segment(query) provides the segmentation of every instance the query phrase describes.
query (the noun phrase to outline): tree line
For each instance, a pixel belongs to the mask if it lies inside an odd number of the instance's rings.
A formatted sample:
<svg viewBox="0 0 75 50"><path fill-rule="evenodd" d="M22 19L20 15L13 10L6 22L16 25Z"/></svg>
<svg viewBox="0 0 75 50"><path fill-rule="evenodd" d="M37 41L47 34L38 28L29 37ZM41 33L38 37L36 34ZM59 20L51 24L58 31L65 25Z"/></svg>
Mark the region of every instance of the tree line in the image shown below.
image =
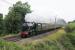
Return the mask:
<svg viewBox="0 0 75 50"><path fill-rule="evenodd" d="M18 3L17 1L15 5L14 3L12 7L9 7L9 11L7 15L6 15L4 19L3 18L2 14L0 14L0 34L1 34L5 33L3 34L10 33L17 33L21 31L22 27L22 23L26 22L25 21L24 18L25 20L25 16L27 13L31 13L31 11L30 7L31 7L28 3L28 2L23 3L20 1L18 1Z"/></svg>

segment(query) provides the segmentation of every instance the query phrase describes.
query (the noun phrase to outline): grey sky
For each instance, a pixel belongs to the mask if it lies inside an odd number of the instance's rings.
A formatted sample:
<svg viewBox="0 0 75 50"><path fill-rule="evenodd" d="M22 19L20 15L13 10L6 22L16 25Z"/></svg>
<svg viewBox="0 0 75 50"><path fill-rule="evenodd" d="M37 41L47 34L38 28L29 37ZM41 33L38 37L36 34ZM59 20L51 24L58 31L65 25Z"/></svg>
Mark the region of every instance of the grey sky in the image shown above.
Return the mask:
<svg viewBox="0 0 75 50"><path fill-rule="evenodd" d="M67 21L75 20L75 0L0 0L0 13L3 13L4 15L8 13L8 10L9 6L12 6L12 4L17 2L18 1L26 2L26 1L31 5L31 9L37 13L38 11L39 15L42 14L43 14L45 15L46 14L47 15L48 13L48 17L50 13L50 15L54 15L64 19ZM44 13L42 12L47 12L45 14ZM42 13L40 13L40 12L41 12Z"/></svg>

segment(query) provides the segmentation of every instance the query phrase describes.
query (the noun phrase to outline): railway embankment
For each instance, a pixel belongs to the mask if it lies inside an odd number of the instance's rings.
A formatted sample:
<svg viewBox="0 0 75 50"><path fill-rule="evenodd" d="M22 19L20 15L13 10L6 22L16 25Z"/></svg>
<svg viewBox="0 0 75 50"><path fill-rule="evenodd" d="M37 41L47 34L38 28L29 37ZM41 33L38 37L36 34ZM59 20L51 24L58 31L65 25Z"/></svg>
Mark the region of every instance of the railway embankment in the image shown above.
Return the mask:
<svg viewBox="0 0 75 50"><path fill-rule="evenodd" d="M22 43L24 44L20 43L24 46L25 46L25 49L34 50L74 50L75 49L70 40L66 35L66 31L65 33L64 29L59 29L59 30L55 32L56 33L40 38L42 39L37 39L29 43Z"/></svg>
<svg viewBox="0 0 75 50"><path fill-rule="evenodd" d="M8 50L9 49L12 50L13 48L14 50L20 50L21 49L21 50L75 50L75 46L74 46L74 38L75 36L74 36L75 32L73 31L73 32L67 32L64 30L64 28L62 28L56 31L56 32L54 32L52 34L49 34L47 36L43 36L40 38L37 39L36 37L35 40L33 40L31 41L31 39L28 39L30 42L25 42L26 40L23 39L22 41L18 41L18 42L9 42L9 41L5 41L5 40L0 41L0 43L1 45L0 45L0 49L5 49L6 48L6 50ZM33 39L33 38L32 39ZM6 43L6 44L5 43ZM11 45L11 46L10 45ZM8 46L8 47L7 46ZM10 47L9 46L10 46ZM18 49L19 48L19 49Z"/></svg>

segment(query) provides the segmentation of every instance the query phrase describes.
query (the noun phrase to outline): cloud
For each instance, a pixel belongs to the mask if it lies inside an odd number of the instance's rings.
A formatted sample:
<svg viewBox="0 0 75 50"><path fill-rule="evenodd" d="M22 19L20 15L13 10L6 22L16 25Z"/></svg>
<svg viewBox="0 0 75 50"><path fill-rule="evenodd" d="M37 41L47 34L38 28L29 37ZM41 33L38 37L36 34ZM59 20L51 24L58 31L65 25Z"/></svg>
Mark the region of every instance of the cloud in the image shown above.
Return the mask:
<svg viewBox="0 0 75 50"><path fill-rule="evenodd" d="M75 0L5 0L7 1L10 2L10 3L1 2L4 1L2 0L2 1L0 0L0 9L1 10L0 13L2 13L5 15L8 13L8 9L10 6L13 6L11 4L16 3L17 1L22 1L23 3L28 1L28 2L31 6L32 11L35 11L37 13L38 12L41 15L42 14L46 16L49 16L49 14L53 14L54 15L53 13L55 13L57 17L57 16L64 19L68 22L69 21L75 20L75 3L74 2L75 2ZM47 12L44 14L45 11ZM41 11L42 13L40 13ZM10 4L10 3L12 3Z"/></svg>

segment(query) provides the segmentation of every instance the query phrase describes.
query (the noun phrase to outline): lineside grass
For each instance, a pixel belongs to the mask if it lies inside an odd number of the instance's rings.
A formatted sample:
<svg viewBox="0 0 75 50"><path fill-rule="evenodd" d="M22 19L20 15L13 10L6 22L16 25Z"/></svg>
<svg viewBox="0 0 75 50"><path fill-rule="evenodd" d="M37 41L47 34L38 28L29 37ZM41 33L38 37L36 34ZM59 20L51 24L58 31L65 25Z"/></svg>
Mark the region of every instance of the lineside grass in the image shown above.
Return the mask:
<svg viewBox="0 0 75 50"><path fill-rule="evenodd" d="M43 38L45 39L54 40L54 41L59 39L67 33L64 31L64 28L62 28L60 29L54 33L46 37Z"/></svg>
<svg viewBox="0 0 75 50"><path fill-rule="evenodd" d="M24 48L20 46L19 46L12 42L8 42L4 40L0 39L0 50L24 50Z"/></svg>
<svg viewBox="0 0 75 50"><path fill-rule="evenodd" d="M28 50L61 50L63 48L59 46L62 44L58 45L59 42L57 42L57 39L60 39L65 33L66 32L62 29L61 29L59 30L55 33L42 38L42 39L37 40L33 41L32 42L27 44L23 44L24 47L25 45L25 49Z"/></svg>
<svg viewBox="0 0 75 50"><path fill-rule="evenodd" d="M18 44L12 43L14 42L9 42L2 40L0 40L0 50L75 50L75 49L70 42L70 41L66 35L66 33L62 27L61 29L60 29L54 33L44 37L42 39L38 39L37 41L37 39L33 41L30 43L24 43L22 46Z"/></svg>
<svg viewBox="0 0 75 50"><path fill-rule="evenodd" d="M60 30L59 30L55 33L42 38L42 39L37 40L33 41L32 42L27 44L22 44L24 45L26 50L75 50L75 49L72 45L69 39L68 38L67 36L66 38L66 33L62 27Z"/></svg>

